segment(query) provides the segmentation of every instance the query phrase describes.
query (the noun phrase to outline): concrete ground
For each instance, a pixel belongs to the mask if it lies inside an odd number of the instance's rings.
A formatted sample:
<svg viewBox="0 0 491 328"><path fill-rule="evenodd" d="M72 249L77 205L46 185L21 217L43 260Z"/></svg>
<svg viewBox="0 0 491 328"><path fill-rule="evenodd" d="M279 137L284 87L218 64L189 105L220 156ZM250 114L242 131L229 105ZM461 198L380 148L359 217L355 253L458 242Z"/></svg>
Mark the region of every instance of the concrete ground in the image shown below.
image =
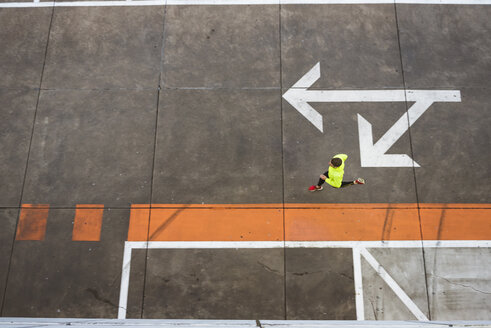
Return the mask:
<svg viewBox="0 0 491 328"><path fill-rule="evenodd" d="M0 239L0 315L8 317L117 318L121 310L122 267L126 241L259 241L284 242L282 247L236 248L141 248L132 250L125 313L126 318L171 319L416 320L416 308L428 320L491 320L491 188L489 156L491 114L491 6L383 4L303 5L72 7L0 8ZM406 154L421 167L369 167L361 165L359 114L372 124L373 142L378 141L413 104L410 100L385 102L318 102L310 104L323 116L323 134L282 96L316 64L320 63L320 77L309 90L459 90L461 102L436 102L397 138L392 139L387 154ZM368 184L313 193L306 191L326 169L332 155L348 153L344 178L364 177ZM396 240L467 241L450 247L421 243L407 247L363 247L379 264L375 268L366 252L357 258L355 241L391 241ZM287 246L286 241L344 241L343 247ZM389 275L411 301L405 301L397 287L383 279Z"/></svg>

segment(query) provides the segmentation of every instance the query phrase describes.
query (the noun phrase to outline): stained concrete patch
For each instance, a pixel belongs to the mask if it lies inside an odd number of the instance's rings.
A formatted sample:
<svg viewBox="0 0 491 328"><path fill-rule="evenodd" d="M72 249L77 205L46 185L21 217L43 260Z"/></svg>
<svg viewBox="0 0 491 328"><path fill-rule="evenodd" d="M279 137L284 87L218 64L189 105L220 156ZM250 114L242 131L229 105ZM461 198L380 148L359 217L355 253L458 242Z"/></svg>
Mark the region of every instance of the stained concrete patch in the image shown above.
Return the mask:
<svg viewBox="0 0 491 328"><path fill-rule="evenodd" d="M0 153L0 206L19 206L24 178L26 165L29 149L29 144L31 136L38 91L0 89L0 115L2 118L0 121L0 144L2 149Z"/></svg>
<svg viewBox="0 0 491 328"><path fill-rule="evenodd" d="M425 316L429 317L425 277L423 253L421 248L410 248L406 249L367 249L371 254L388 273L421 311ZM391 288L378 274L362 256L362 276L364 299L364 308L365 320L415 320L417 319Z"/></svg>
<svg viewBox="0 0 491 328"><path fill-rule="evenodd" d="M161 93L152 203L202 204L225 203L251 204L258 203L282 203L282 168L280 96L279 91L265 90L167 90Z"/></svg>
<svg viewBox="0 0 491 328"><path fill-rule="evenodd" d="M305 203L416 203L413 171L411 167L405 168L377 168L361 167L357 115L361 114L373 126L373 139L376 143L386 132L406 111L405 103L315 103L314 107L324 118L324 134L319 131L293 107L284 100L283 107L283 126L285 181L285 202L290 203L300 202ZM312 193L307 190L310 185L317 184L320 174L324 173L329 168L328 164L333 155L343 153L349 156L345 164L345 174L343 180L348 181L361 177L366 180L366 185L358 185L337 189L333 188L326 184L323 191ZM406 154L411 157L411 149L407 131L387 152L387 154Z"/></svg>
<svg viewBox="0 0 491 328"><path fill-rule="evenodd" d="M300 249L286 249L286 303L288 320L356 320L354 283L353 276L353 262L351 249L313 249L304 248Z"/></svg>
<svg viewBox="0 0 491 328"><path fill-rule="evenodd" d="M80 88L85 89L108 88L157 88L160 71L160 58L163 24L163 7L79 7L75 8L55 8L43 81L43 87L51 89L60 88Z"/></svg>
<svg viewBox="0 0 491 328"><path fill-rule="evenodd" d="M103 204L107 206L127 206L131 203L150 203L150 193L151 170L155 132L157 93L153 91L42 91L36 120L23 202L28 203L46 203L52 206L73 206L77 204Z"/></svg>
<svg viewBox="0 0 491 328"><path fill-rule="evenodd" d="M400 32L401 48L406 84L409 88L478 87L489 86L489 73L491 69L491 40L489 36L491 25L489 18L491 14L491 6L475 6L431 5L420 6L414 5L403 5L397 4L398 25Z"/></svg>
<svg viewBox="0 0 491 328"><path fill-rule="evenodd" d="M316 63L321 62L321 76L327 76L313 85L318 88L375 88L402 87L402 78L394 7L389 5L283 5L281 10L282 46L282 84L284 88L292 85Z"/></svg>
<svg viewBox="0 0 491 328"><path fill-rule="evenodd" d="M213 250L157 250L151 249L149 253L145 290L144 309L144 318L157 318L242 319L261 318L284 319L284 255L282 249L271 249L263 250L259 249Z"/></svg>
<svg viewBox="0 0 491 328"><path fill-rule="evenodd" d="M488 112L489 103L491 103L491 89L483 88L463 88L461 91L462 103L435 103L414 125L411 129L415 159L421 166L416 172L419 200L424 203L490 203L491 185L487 182L491 174L490 157L489 153L483 150L489 148L491 117Z"/></svg>
<svg viewBox="0 0 491 328"><path fill-rule="evenodd" d="M0 8L0 40L2 40L2 49L0 52L0 87L5 88L39 88L44 60L51 17L53 10L52 8Z"/></svg>
<svg viewBox="0 0 491 328"><path fill-rule="evenodd" d="M123 248L128 224L129 210L104 210L100 241L72 241L74 210L51 209L49 213L45 241L15 241L10 274L2 316L23 317L90 317L117 318Z"/></svg>
<svg viewBox="0 0 491 328"><path fill-rule="evenodd" d="M0 209L0 227L1 225L0 234L0 300L3 300L4 293L6 286L9 267L13 244L15 235L15 231L18 213L18 209ZM3 307L3 302L0 301L0 311Z"/></svg>
<svg viewBox="0 0 491 328"><path fill-rule="evenodd" d="M491 315L489 310L491 307L491 290L490 286L491 276L491 248L458 248L453 249L433 248L425 248L426 267L428 278L428 291L430 299L430 307L433 320L491 320Z"/></svg>
<svg viewBox="0 0 491 328"><path fill-rule="evenodd" d="M165 39L162 82L165 87L250 88L280 87L279 6L255 6L167 6L167 12L165 20Z"/></svg>

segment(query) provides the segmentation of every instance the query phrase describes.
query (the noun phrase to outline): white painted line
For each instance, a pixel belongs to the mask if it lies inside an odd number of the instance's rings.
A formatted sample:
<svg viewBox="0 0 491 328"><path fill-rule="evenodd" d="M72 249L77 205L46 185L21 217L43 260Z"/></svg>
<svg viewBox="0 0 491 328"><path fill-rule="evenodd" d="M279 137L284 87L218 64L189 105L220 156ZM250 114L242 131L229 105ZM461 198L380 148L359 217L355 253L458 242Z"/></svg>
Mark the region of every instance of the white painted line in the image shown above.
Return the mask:
<svg viewBox="0 0 491 328"><path fill-rule="evenodd" d="M299 5L309 5L320 4L318 5L337 4L386 4L390 5L399 4L432 5L436 4L441 5L491 5L491 0L397 0L166 0L138 0L130 1L126 0L120 1L84 1L62 2L46 1L48 2L35 2L40 0L36 0L33 2L20 2L0 3L0 8L26 8L49 7L55 6L58 7L107 7L130 6L161 6L168 5L172 6L179 5L281 5L286 5L290 4Z"/></svg>
<svg viewBox="0 0 491 328"><path fill-rule="evenodd" d="M406 90L402 89L396 90L308 90L320 77L320 63L317 63L288 90L283 94L283 98L287 101L303 116L323 134L323 116L308 103L319 102L411 102L415 102L399 119L378 141L374 143L371 123L358 114L358 124L361 167L420 167L412 158L405 154L385 154L389 149L403 136L412 124L435 102L461 102L460 90Z"/></svg>
<svg viewBox="0 0 491 328"><path fill-rule="evenodd" d="M372 267L389 286L417 319L421 321L430 321L425 315L409 297L395 281L387 272L369 252L366 248L360 248L360 253L367 261Z"/></svg>
<svg viewBox="0 0 491 328"><path fill-rule="evenodd" d="M360 247L353 247L353 262L354 278L355 296L356 310L357 320L365 320L364 313L363 285L362 282L361 259Z"/></svg>
<svg viewBox="0 0 491 328"><path fill-rule="evenodd" d="M363 300L363 296L361 270L361 262L358 263L362 248L367 252L365 248L409 248L432 247L441 248L445 247L462 248L491 248L491 240L466 240L462 241L352 241L253 241L235 242L213 241L200 242L190 241L152 241L148 242L142 241L125 241L122 270L118 315L118 319L126 319L126 310L127 306L130 274L132 249L144 249L148 247L150 249L257 249L288 248L353 248L354 273L356 297L357 316L358 320L364 320L364 316L361 312Z"/></svg>
<svg viewBox="0 0 491 328"><path fill-rule="evenodd" d="M129 246L126 241L125 243L123 261L121 278L121 282L119 302L118 315L118 319L126 319L126 311L128 298L128 294L130 274L131 262L132 250L131 243Z"/></svg>
<svg viewBox="0 0 491 328"><path fill-rule="evenodd" d="M266 249L271 248L346 248L360 247L369 248L419 248L423 247L434 248L491 248L491 240L427 240L423 241L415 240L401 241L285 241L246 241L242 242L206 241L155 241L145 242L125 241L125 248L142 249L148 248L153 249L220 249L218 248L230 249L253 248L258 249L262 248Z"/></svg>

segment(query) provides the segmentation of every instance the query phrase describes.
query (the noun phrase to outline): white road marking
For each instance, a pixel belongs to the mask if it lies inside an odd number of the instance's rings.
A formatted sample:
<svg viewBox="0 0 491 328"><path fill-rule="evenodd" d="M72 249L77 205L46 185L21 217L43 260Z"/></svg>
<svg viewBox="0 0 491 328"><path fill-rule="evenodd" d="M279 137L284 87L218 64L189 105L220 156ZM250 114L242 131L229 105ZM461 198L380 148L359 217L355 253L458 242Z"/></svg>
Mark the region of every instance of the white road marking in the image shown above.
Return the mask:
<svg viewBox="0 0 491 328"><path fill-rule="evenodd" d="M152 241L148 242L142 241L137 242L131 241L125 241L121 280L120 297L119 302L118 319L125 319L128 296L132 249L144 249L148 247L150 249L246 249L253 248L257 249L284 248L360 248L411 248L428 247L439 248L443 247L464 248L491 248L491 240L428 240L426 241L285 241L249 241L239 242L207 241L196 242L192 241L177 242L169 241ZM357 297L357 303L363 300Z"/></svg>
<svg viewBox="0 0 491 328"><path fill-rule="evenodd" d="M366 248L360 248L360 252L361 254L379 275L389 286L417 319L421 321L430 321L425 315L409 297L395 281L370 253Z"/></svg>
<svg viewBox="0 0 491 328"><path fill-rule="evenodd" d="M308 103L318 102L415 102L384 135L375 143L373 142L372 125L358 113L358 122L360 151L361 167L420 167L406 154L385 154L406 132L413 123L435 102L461 102L460 91L456 90L337 90L308 90L320 77L320 63L317 64L295 83L283 96L291 105L321 132L323 133L323 117Z"/></svg>
<svg viewBox="0 0 491 328"><path fill-rule="evenodd" d="M353 250L353 262L354 280L355 294L356 312L357 320L365 320L364 313L363 285L362 280L361 257L360 248L358 247L353 247L352 252Z"/></svg>
<svg viewBox="0 0 491 328"><path fill-rule="evenodd" d="M444 5L491 5L491 0L146 0L138 1L140 0L129 1L125 0L121 1L80 1L66 2L42 1L36 0L32 2L20 2L0 3L0 8L26 8L49 7L55 6L58 7L102 7L135 6L161 6L168 5L172 6L179 5L281 5L296 4L294 5L333 4L406 4L429 5L433 4Z"/></svg>
<svg viewBox="0 0 491 328"><path fill-rule="evenodd" d="M129 283L131 263L132 247L126 247L126 244L125 244L123 260L121 280L120 294L119 303L118 314L118 318L126 318L126 314L128 295Z"/></svg>

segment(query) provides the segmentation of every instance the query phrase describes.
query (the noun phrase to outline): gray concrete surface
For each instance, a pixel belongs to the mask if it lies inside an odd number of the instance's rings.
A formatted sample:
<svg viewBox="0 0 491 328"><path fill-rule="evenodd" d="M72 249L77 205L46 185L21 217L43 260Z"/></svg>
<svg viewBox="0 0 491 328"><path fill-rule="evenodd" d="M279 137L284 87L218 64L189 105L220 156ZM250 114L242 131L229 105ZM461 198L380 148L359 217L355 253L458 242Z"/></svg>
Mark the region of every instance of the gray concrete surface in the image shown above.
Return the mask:
<svg viewBox="0 0 491 328"><path fill-rule="evenodd" d="M113 209L104 211L102 228L100 241L86 242L72 242L72 229L75 210L67 209L50 209L45 241L14 241L8 284L6 291L5 300L2 310L2 315L15 317L28 315L42 317L95 317L104 318L113 317L118 307L123 242L126 238L128 219L128 210Z"/></svg>
<svg viewBox="0 0 491 328"><path fill-rule="evenodd" d="M65 207L72 207L77 204L103 204L107 206L128 206L132 203L149 203L155 127L157 93L153 91L103 90L92 91L80 90L52 90L40 93L36 120L23 197L23 203L47 203L52 206Z"/></svg>
<svg viewBox="0 0 491 328"><path fill-rule="evenodd" d="M164 318L176 319L180 318L197 319L202 318L211 319L224 318L228 319L261 318L281 319L285 317L284 298L284 257L282 248L272 250L150 250L147 267L143 318Z"/></svg>
<svg viewBox="0 0 491 328"><path fill-rule="evenodd" d="M354 286L352 253L351 249L286 249L286 300L287 320L331 320L335 318L339 320L351 320L356 319L354 296Z"/></svg>
<svg viewBox="0 0 491 328"><path fill-rule="evenodd" d="M281 118L279 90L165 90L160 97L159 120L155 157L153 199L154 203L200 204L235 203L241 204L270 203L282 203L282 161Z"/></svg>
<svg viewBox="0 0 491 328"><path fill-rule="evenodd" d="M0 206L10 206L15 207L19 206L21 197L22 189L32 130L32 123L35 114L37 97L37 92L32 90L16 90L0 89L0 101L2 105L0 109L2 120L0 120L0 142L2 146L2 150L0 153L0 177L2 182L0 185Z"/></svg>
<svg viewBox="0 0 491 328"><path fill-rule="evenodd" d="M490 203L489 163L490 41L489 37L491 6L345 5L273 5L269 6L193 6L0 9L0 224L0 316L39 317L86 317L113 318L117 317L121 266L131 204L168 203L176 204L321 203ZM133 252L127 312L129 318L354 319L356 315L351 250L214 250L148 251L144 249ZM378 261L431 320L490 320L490 249L415 249L409 250L370 250ZM372 123L375 141L407 110L411 103L317 103L313 106L324 116L325 134L321 134L281 96L317 62L321 64L321 77L313 89L456 89L462 92L462 103L435 103L387 153L408 154L421 164L421 168L361 168L356 116L358 112ZM366 319L415 319L376 272L362 259ZM365 177L368 185L310 194L306 190L326 168L330 156L341 152L349 154L345 178ZM13 241L20 206L27 203L50 204L45 241ZM75 204L104 204L101 242L72 242L71 237Z"/></svg>
<svg viewBox="0 0 491 328"><path fill-rule="evenodd" d="M423 258L423 253L421 248L412 248L408 249L369 249L370 252L385 270L395 279L397 283L423 313L428 317L429 313L427 297L425 270ZM415 320L414 316L390 287L366 261L362 258L363 282L364 298L365 302L364 306L365 316L366 320Z"/></svg>

